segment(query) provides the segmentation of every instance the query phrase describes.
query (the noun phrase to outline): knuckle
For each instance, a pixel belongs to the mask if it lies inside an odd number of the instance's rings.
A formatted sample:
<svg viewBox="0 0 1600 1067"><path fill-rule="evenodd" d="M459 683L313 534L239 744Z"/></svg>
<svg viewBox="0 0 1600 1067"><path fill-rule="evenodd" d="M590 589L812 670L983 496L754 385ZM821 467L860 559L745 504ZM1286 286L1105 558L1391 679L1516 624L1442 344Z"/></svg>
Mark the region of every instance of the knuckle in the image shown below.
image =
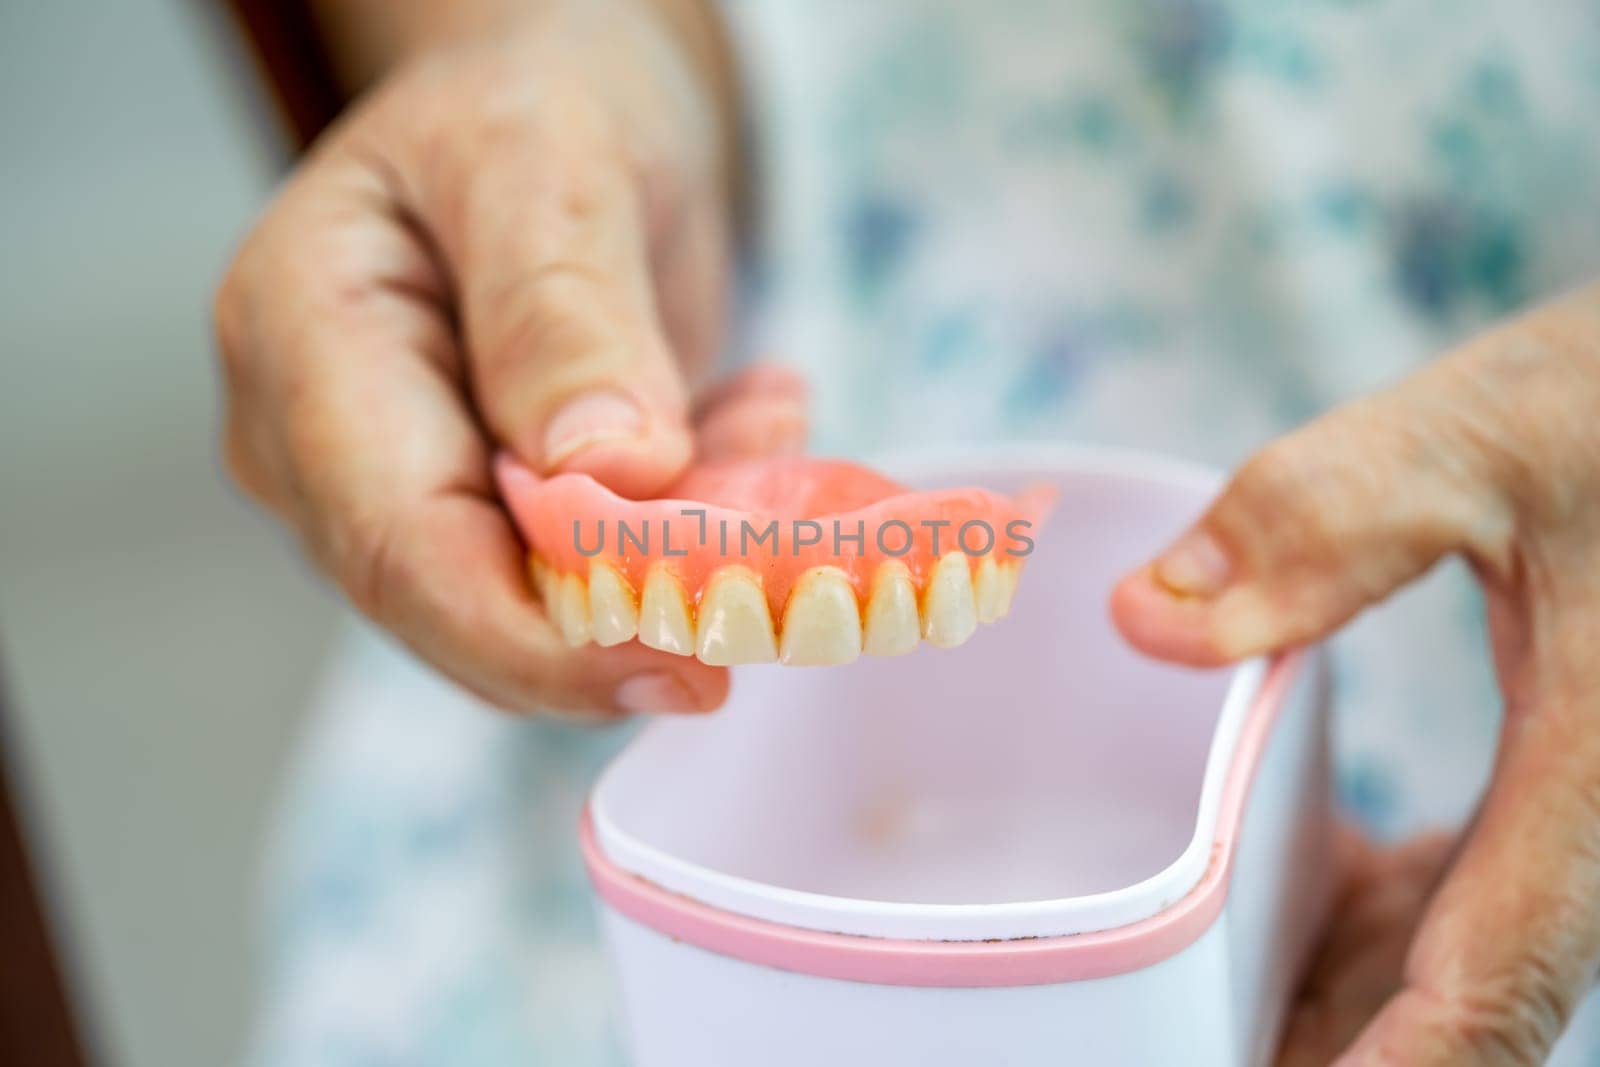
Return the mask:
<svg viewBox="0 0 1600 1067"><path fill-rule="evenodd" d="M391 625L403 599L403 592L416 578L410 555L404 551L398 523L391 518L360 517L346 520L341 528L330 531L322 540L325 565L353 606L364 615L382 625Z"/></svg>
<svg viewBox="0 0 1600 1067"><path fill-rule="evenodd" d="M517 365L536 353L544 370L555 374L606 343L615 324L621 321L621 310L608 295L609 280L594 266L571 258L548 261L490 296L486 302L494 323L479 354L491 372Z"/></svg>
<svg viewBox="0 0 1600 1067"><path fill-rule="evenodd" d="M556 258L541 264L525 277L522 286L528 317L537 322L542 320L557 326L566 323L587 323L593 321L609 302L607 292L611 283L606 274L592 264L573 258Z"/></svg>
<svg viewBox="0 0 1600 1067"><path fill-rule="evenodd" d="M1280 549L1310 549L1326 540L1329 509L1313 506L1308 489L1321 478L1299 441L1286 437L1270 443L1258 451L1241 467L1224 495L1220 515L1242 542L1254 543L1266 532Z"/></svg>
<svg viewBox="0 0 1600 1067"><path fill-rule="evenodd" d="M245 273L245 264L241 254L225 273L213 294L211 311L213 332L220 360L231 381L235 379L237 371L243 359L246 345L245 312L247 283Z"/></svg>
<svg viewBox="0 0 1600 1067"><path fill-rule="evenodd" d="M1476 1062L1513 1067L1533 1067L1544 1062L1545 1054L1562 1024L1550 1014L1550 1005L1541 998L1526 999L1518 998L1510 1001L1476 999L1465 1001L1455 1006L1457 1014L1452 1025L1458 1039L1470 1052Z"/></svg>
<svg viewBox="0 0 1600 1067"><path fill-rule="evenodd" d="M1574 1006L1571 984L1556 954L1537 951L1520 959L1515 967L1475 980L1472 989L1431 996L1437 1028L1445 1037L1445 1043L1460 1050L1463 1061L1512 1067L1541 1064L1568 1021Z"/></svg>
<svg viewBox="0 0 1600 1067"><path fill-rule="evenodd" d="M1298 452L1288 440L1279 439L1258 450L1241 468L1233 485L1235 495L1252 504L1259 502L1280 503L1296 489L1304 474L1304 465Z"/></svg>
<svg viewBox="0 0 1600 1067"><path fill-rule="evenodd" d="M253 369L254 349L247 322L250 284L248 277L250 267L245 253L240 254L216 288L212 304L212 321L216 353L222 376L224 407L221 436L221 458L224 471L247 496L270 508L274 503L268 458L271 434L262 423L261 396L257 372Z"/></svg>
<svg viewBox="0 0 1600 1067"><path fill-rule="evenodd" d="M571 229L585 230L591 227L596 219L604 214L613 199L613 193L601 183L575 182L562 189L556 196L555 208L564 226Z"/></svg>
<svg viewBox="0 0 1600 1067"><path fill-rule="evenodd" d="M292 275L283 253L285 243L278 220L283 216L281 205L275 204L241 243L213 292L211 303L212 333L227 388L235 390L248 386L255 378L254 369L261 354L263 328L270 327L270 316L262 313L271 310L274 295Z"/></svg>
<svg viewBox="0 0 1600 1067"><path fill-rule="evenodd" d="M407 137L415 143L419 160L433 178L431 186L458 220L492 227L503 221L508 197L526 196L531 186L573 189L548 203L550 225L588 219L617 192L619 175L631 172L626 140L613 113L589 90L549 72L535 83L504 78L477 87L472 94L473 107L465 119L459 108L448 109L418 124L412 115Z"/></svg>

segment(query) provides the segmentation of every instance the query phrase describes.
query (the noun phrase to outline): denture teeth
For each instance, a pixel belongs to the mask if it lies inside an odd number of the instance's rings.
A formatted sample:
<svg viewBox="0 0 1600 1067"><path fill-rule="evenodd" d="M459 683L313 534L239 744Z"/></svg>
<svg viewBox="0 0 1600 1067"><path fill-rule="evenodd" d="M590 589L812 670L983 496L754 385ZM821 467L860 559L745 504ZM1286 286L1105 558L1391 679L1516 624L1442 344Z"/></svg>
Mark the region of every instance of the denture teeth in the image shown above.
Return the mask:
<svg viewBox="0 0 1600 1067"><path fill-rule="evenodd" d="M1006 581L992 555L985 555L978 564L974 580L974 590L977 620L982 623L992 623L1004 615L1008 606L1008 597L1006 593Z"/></svg>
<svg viewBox="0 0 1600 1067"><path fill-rule="evenodd" d="M922 618L922 635L933 645L944 648L952 648L966 641L976 629L977 620L970 565L966 556L958 551L939 558L924 594Z"/></svg>
<svg viewBox="0 0 1600 1067"><path fill-rule="evenodd" d="M591 564L588 589L588 604L593 641L602 646L611 646L623 643L634 637L638 629L639 611L632 588L624 577L612 566L601 561Z"/></svg>
<svg viewBox="0 0 1600 1067"><path fill-rule="evenodd" d="M862 645L862 631L859 604L845 572L833 567L819 567L807 571L797 582L785 607L779 658L783 664L820 666L849 663L858 658Z"/></svg>
<svg viewBox="0 0 1600 1067"><path fill-rule="evenodd" d="M729 566L720 569L713 574L700 602L696 640L696 654L705 663L718 666L773 662L777 657L776 642L766 598L755 575L743 567Z"/></svg>
<svg viewBox="0 0 1600 1067"><path fill-rule="evenodd" d="M696 655L712 666L780 661L790 665L831 665L851 662L862 652L879 657L910 653L922 639L943 648L958 646L972 636L978 622L990 623L1008 614L1018 583L1021 564L985 556L974 567L963 553L949 553L938 560L920 597L907 566L898 560L886 560L875 569L865 607L858 602L848 576L837 567L815 567L798 579L783 613L780 643L758 577L746 568L731 565L713 572L696 614L680 580L667 565L652 566L637 597L626 576L605 561L593 561L587 582L577 573L562 574L534 553L528 557L528 572L548 615L568 645L619 645L635 637L647 647L682 655Z"/></svg>
<svg viewBox="0 0 1600 1067"><path fill-rule="evenodd" d="M588 642L591 636L590 615L587 588L583 578L570 572L556 580L553 587L553 614L557 625L565 641L574 648Z"/></svg>
<svg viewBox="0 0 1600 1067"><path fill-rule="evenodd" d="M693 655L695 650L694 629L687 598L682 585L669 568L656 564L647 574L641 594L637 622L638 637L641 643L651 648L682 655Z"/></svg>
<svg viewBox="0 0 1600 1067"><path fill-rule="evenodd" d="M999 571L1002 582L1002 594L1000 614L1002 616L1009 613L1018 584L1021 566L1021 562L1012 562L999 565Z"/></svg>
<svg viewBox="0 0 1600 1067"><path fill-rule="evenodd" d="M879 565L873 577L866 613L863 650L874 656L891 656L909 653L919 644L920 636L916 593L907 567L897 560L889 560Z"/></svg>

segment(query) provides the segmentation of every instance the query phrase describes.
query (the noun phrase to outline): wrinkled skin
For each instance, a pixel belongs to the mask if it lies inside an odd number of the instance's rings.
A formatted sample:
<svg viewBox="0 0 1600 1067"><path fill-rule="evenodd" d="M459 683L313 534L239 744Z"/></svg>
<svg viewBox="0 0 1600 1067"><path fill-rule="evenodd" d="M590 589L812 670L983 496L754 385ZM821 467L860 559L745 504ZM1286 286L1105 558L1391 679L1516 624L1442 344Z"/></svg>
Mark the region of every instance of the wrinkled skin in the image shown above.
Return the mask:
<svg viewBox="0 0 1600 1067"><path fill-rule="evenodd" d="M1343 906L1290 1031L1282 1063L1430 1067L1541 1063L1600 964L1600 290L1587 288L1509 322L1387 390L1350 404L1269 445L1243 466L1195 527L1156 561L1123 580L1112 597L1113 616L1131 641L1149 653L1189 664L1216 664L1317 639L1453 553L1467 558L1483 587L1505 717L1492 784L1473 823L1454 846L1430 839L1387 853L1356 845Z"/></svg>
<svg viewBox="0 0 1600 1067"><path fill-rule="evenodd" d="M495 448L509 448L539 471L584 470L626 494L647 494L673 481L695 451L713 458L796 450L805 437L803 383L766 367L690 398L718 344L723 314L729 224L715 110L666 28L632 5L564 5L514 32L428 54L404 67L351 111L295 172L244 244L217 295L215 311L228 405L226 453L239 484L281 517L355 605L465 687L504 707L596 713L709 710L725 699L726 671L636 645L569 650L530 593L520 544L494 492L489 469ZM556 441L557 412L576 398L600 394L629 418L583 417Z"/></svg>
<svg viewBox="0 0 1600 1067"><path fill-rule="evenodd" d="M246 240L217 295L216 316L228 404L226 454L238 480L303 539L308 552L361 609L467 688L508 709L558 708L605 716L631 710L705 710L723 701L726 672L638 646L567 648L529 591L520 546L490 484L491 455L505 447L539 471L584 470L626 494L645 495L671 482L694 455L749 455L797 449L805 434L804 389L791 375L762 369L693 397L720 334L727 278L726 146L709 81L642 6L570 4L493 39L438 48L398 68L314 149ZM1321 637L1451 553L1467 557L1483 582L1506 718L1494 783L1475 822L1459 843L1432 838L1386 853L1351 838L1343 902L1287 1032L1283 1065L1491 1065L1539 1063L1600 962L1600 320L1600 296L1588 289L1503 326L1391 389L1342 408L1261 450L1176 547L1117 586L1112 614L1135 646L1180 663L1215 664ZM570 402L596 393L609 401L564 421Z"/></svg>

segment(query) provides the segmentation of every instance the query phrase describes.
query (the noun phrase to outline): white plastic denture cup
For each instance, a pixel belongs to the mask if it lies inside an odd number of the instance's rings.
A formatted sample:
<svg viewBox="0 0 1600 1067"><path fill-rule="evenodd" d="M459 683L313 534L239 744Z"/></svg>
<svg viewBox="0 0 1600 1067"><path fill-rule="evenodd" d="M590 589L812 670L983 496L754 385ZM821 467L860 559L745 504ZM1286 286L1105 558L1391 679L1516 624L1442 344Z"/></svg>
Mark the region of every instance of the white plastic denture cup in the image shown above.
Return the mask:
<svg viewBox="0 0 1600 1067"><path fill-rule="evenodd" d="M717 716L654 721L609 768L593 793L581 832L620 986L627 1040L635 1067L932 1067L1101 1065L1215 1067L1270 1063L1289 994L1323 916L1333 886L1324 670L1315 649L1211 672L1163 666L1130 651L1111 627L1105 603L1114 578L1153 553L1197 514L1217 484L1214 476L1180 465L1095 452L1036 451L887 468L913 484L978 484L1009 491L1046 479L1062 494L1025 567L1011 616L960 647L822 669L738 668L730 705Z"/></svg>

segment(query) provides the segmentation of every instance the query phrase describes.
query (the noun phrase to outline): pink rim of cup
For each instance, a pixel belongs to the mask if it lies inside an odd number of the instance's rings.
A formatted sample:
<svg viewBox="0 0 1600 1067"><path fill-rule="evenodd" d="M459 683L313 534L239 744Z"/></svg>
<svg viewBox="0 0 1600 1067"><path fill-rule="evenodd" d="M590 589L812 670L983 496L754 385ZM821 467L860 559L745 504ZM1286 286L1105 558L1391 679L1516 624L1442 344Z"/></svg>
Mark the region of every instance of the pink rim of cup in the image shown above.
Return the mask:
<svg viewBox="0 0 1600 1067"><path fill-rule="evenodd" d="M600 898L615 911L662 934L712 952L762 966L821 977L885 985L928 987L1002 987L1052 984L1108 977L1149 967L1177 954L1202 936L1223 910L1231 879L1236 843L1258 765L1291 685L1305 665L1305 652L1295 651L1276 656L1269 664L1240 727L1222 787L1207 864L1197 881L1182 898L1141 920L1107 929L1061 936L959 941L916 940L833 933L787 925L718 908L667 889L616 864L602 849L591 811L587 807L580 822L580 843L591 880Z"/></svg>

